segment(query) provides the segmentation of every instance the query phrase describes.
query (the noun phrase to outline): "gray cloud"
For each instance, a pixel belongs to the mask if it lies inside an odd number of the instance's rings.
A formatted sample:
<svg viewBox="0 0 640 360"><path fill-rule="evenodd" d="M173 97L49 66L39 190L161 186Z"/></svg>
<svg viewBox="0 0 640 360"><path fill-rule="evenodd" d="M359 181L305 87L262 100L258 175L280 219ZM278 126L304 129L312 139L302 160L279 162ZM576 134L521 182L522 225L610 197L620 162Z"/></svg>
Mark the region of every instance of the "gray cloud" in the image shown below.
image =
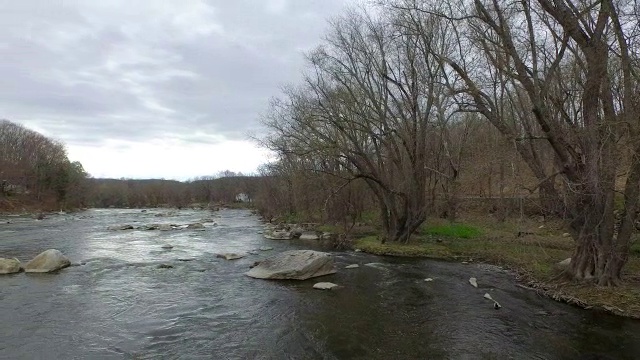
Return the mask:
<svg viewBox="0 0 640 360"><path fill-rule="evenodd" d="M141 142L166 137L186 142L205 143L242 139L248 131L256 130L259 114L265 110L270 97L278 94L280 86L299 78L303 62L303 52L318 44L326 26L326 19L339 14L348 0L186 1L87 1L81 0L60 2L28 0L24 1L0 0L0 21L3 25L0 38L0 117L31 125L71 145L98 146L109 140Z"/></svg>

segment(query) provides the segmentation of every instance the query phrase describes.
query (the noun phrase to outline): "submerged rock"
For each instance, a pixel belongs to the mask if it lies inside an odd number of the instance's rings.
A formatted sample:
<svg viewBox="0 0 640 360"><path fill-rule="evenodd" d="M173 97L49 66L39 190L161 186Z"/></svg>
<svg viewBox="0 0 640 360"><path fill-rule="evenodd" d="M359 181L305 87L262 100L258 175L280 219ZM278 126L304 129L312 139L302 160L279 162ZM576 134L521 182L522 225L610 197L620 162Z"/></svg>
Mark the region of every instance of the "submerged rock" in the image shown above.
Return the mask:
<svg viewBox="0 0 640 360"><path fill-rule="evenodd" d="M173 246L170 244L166 244L164 245L160 248L167 250L173 249Z"/></svg>
<svg viewBox="0 0 640 360"><path fill-rule="evenodd" d="M315 289L326 290L331 290L337 287L338 287L338 285L330 282L320 282L313 285L314 290Z"/></svg>
<svg viewBox="0 0 640 360"><path fill-rule="evenodd" d="M217 258L222 258L226 260L234 260L242 258L246 256L246 254L232 253L221 253L216 255Z"/></svg>
<svg viewBox="0 0 640 360"><path fill-rule="evenodd" d="M42 273L46 273L51 272L70 266L70 262L68 258L62 254L59 250L54 249L50 249L41 253L27 263L24 267L25 272Z"/></svg>
<svg viewBox="0 0 640 360"><path fill-rule="evenodd" d="M205 228L203 224L201 223L192 223L187 226L187 229L203 229Z"/></svg>
<svg viewBox="0 0 640 360"><path fill-rule="evenodd" d="M120 225L110 226L109 225L108 230L112 231L116 231L131 230L135 228L131 225L126 224L124 225Z"/></svg>
<svg viewBox="0 0 640 360"><path fill-rule="evenodd" d="M169 264L162 264L158 265L158 268L161 269L169 269L174 268L174 266Z"/></svg>
<svg viewBox="0 0 640 360"><path fill-rule="evenodd" d="M22 269L21 265L19 260L14 258L12 259L4 258L0 258L0 274L11 274L20 272Z"/></svg>
<svg viewBox="0 0 640 360"><path fill-rule="evenodd" d="M273 247L260 247L259 250L262 251L268 251L273 250Z"/></svg>
<svg viewBox="0 0 640 360"><path fill-rule="evenodd" d="M359 268L359 265L357 264L350 264L352 265L348 265L344 268L347 269Z"/></svg>
<svg viewBox="0 0 640 360"><path fill-rule="evenodd" d="M288 279L303 280L311 278L336 273L330 254L311 250L291 250L268 258L245 274L251 277L263 279Z"/></svg>

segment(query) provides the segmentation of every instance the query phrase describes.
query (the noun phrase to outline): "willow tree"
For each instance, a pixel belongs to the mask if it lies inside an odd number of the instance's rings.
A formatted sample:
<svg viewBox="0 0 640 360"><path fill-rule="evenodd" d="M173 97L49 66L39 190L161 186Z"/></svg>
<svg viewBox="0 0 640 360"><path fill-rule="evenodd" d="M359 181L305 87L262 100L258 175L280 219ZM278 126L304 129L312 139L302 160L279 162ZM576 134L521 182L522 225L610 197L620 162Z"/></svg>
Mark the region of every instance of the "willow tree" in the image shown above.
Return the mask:
<svg viewBox="0 0 640 360"><path fill-rule="evenodd" d="M628 259L632 234L637 216L640 185L640 101L638 38L640 31L637 4L615 0L579 1L555 0L521 0L509 2L498 0L449 0L435 4L411 0L390 2L392 10L404 15L406 28L411 32L422 33L416 19L438 15L458 45L456 51L444 52L433 48L433 53L440 58L450 79L450 89L458 95L460 110L480 112L511 142L540 180L554 196L562 199L570 231L577 243L568 272L578 280L594 280L601 285L616 284ZM541 145L554 154L551 163L543 163L537 155Z"/></svg>
<svg viewBox="0 0 640 360"><path fill-rule="evenodd" d="M428 143L436 114L435 104L441 101L443 96L440 64L431 56L427 56L418 49L424 46L422 37L406 33L392 17L374 16L362 11L354 11L334 22L324 44L308 55L309 69L304 84L287 90L284 97L273 102L271 112L265 121L274 134L267 142L270 147L282 155L293 155L312 159L313 170L329 172L348 181L359 180L367 184L379 205L384 234L383 240L406 242L426 218L426 186L429 169ZM435 21L429 36L429 47L443 46ZM325 159L331 159L331 167L324 166Z"/></svg>

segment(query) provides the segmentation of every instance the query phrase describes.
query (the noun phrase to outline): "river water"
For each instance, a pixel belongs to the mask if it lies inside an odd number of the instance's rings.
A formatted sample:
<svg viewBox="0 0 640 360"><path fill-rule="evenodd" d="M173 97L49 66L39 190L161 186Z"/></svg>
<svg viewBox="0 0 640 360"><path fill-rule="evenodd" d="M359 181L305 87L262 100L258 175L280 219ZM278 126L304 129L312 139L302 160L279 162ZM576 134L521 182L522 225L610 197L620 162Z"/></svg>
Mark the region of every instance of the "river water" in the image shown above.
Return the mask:
<svg viewBox="0 0 640 360"><path fill-rule="evenodd" d="M0 276L0 359L431 359L636 359L640 357L640 322L593 311L586 311L539 297L533 292L516 287L512 275L492 266L380 257L354 252L333 252L338 274L305 281L271 281L249 278L243 274L253 262L276 252L293 249L323 249L317 242L268 240L257 233L263 229L258 217L241 210L204 211L182 210L169 217L154 216L164 210L91 210L71 215L53 215L40 222L27 217L0 218L0 257L16 257L25 262L47 248L57 248L77 264L56 274L22 274ZM108 231L110 225L163 223L186 224L213 217L218 226L207 225L204 230L144 231ZM247 252L266 246L275 248L271 251L259 251L240 260L228 261L214 257L217 252ZM344 287L326 292L311 288L316 281L331 281ZM495 311L491 301L482 298L487 292L504 307ZM477 277L479 288L470 286L467 279ZM358 269L343 269L348 264L360 264ZM170 250L162 250L164 243L175 246ZM162 263L174 268L158 268Z"/></svg>

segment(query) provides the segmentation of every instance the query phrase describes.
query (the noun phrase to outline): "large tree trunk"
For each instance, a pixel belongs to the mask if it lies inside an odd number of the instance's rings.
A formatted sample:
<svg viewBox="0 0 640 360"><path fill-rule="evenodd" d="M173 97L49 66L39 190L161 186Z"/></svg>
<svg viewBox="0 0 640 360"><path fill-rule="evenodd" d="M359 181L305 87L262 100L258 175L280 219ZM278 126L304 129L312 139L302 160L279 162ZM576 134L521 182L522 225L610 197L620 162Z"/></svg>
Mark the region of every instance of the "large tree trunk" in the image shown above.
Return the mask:
<svg viewBox="0 0 640 360"><path fill-rule="evenodd" d="M592 234L586 234L578 238L578 242L570 263L569 273L573 279L592 281L602 286L610 286L618 284L621 280L622 270L628 259L628 255L623 252L616 251L614 247L611 246L614 239L600 239L596 236Z"/></svg>
<svg viewBox="0 0 640 360"><path fill-rule="evenodd" d="M383 234L382 243L388 241L393 242L408 243L412 234L415 233L420 226L426 219L426 214L423 203L414 199L409 201L402 199L396 194L388 193L380 200L381 210L381 216L383 227Z"/></svg>

